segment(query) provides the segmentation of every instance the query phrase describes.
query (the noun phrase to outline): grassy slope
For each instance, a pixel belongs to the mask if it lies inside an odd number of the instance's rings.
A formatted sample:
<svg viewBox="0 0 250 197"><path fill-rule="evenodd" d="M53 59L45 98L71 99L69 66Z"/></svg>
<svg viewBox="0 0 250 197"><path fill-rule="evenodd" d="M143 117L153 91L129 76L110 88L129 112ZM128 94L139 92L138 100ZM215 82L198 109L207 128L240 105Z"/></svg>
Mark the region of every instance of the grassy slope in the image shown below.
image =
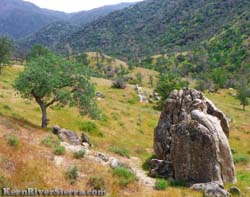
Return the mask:
<svg viewBox="0 0 250 197"><path fill-rule="evenodd" d="M100 131L104 134L104 137L98 137L94 135L89 135L94 144L94 148L103 152L108 152L109 146L116 146L129 151L129 155L138 157L144 161L153 153L152 147L153 143L153 130L157 123L160 113L154 110L151 104L142 104L138 103L133 86L129 86L126 90L118 90L110 88L111 82L103 79L93 79L97 87L97 91L101 91L105 94L106 98L97 102L105 117L105 120L95 122L98 126ZM13 67L6 67L3 71L0 82L0 114L5 117L11 117L21 120L28 121L27 125L22 125L22 128L28 132L34 130L42 135L47 135L47 132L35 128L29 124L40 126L40 111L37 105L32 101L24 100L17 95L11 85L18 74L23 68L19 66ZM211 100L233 120L231 136L230 142L233 150L237 152L237 157L242 156L245 158L249 158L250 137L249 133L250 129L250 124L248 120L250 113L249 107L245 112L242 111L238 101L227 93L227 91L222 91L222 94L207 95ZM48 110L51 128L55 124L80 132L80 127L82 122L91 121L86 117L79 116L76 109L55 109ZM239 183L237 185L245 192L244 188L249 185L250 174L249 173L249 163L245 162L240 162L237 166ZM191 194L189 190L175 188L171 188L168 192L170 196L195 196L195 194ZM152 191L145 188L134 186L133 188L139 192L148 192L149 196L162 196L162 193ZM110 181L108 185L109 190L117 191L117 187ZM46 166L51 164L45 163L42 168L41 176L44 177L46 174ZM57 169L59 179L48 183L53 184L61 178L62 172ZM19 180L21 175L15 173L11 180ZM109 177L108 180L113 178L104 171L101 175ZM43 151L41 147L36 145L35 151ZM31 145L27 142L27 150L33 150ZM19 132L19 126L9 131ZM1 127L1 133L7 133L6 129ZM1 121L6 125L11 118L6 118L7 121ZM10 150L6 150L3 155L10 154ZM20 121L14 121L11 125L19 124ZM0 137L1 144L5 144L4 139ZM96 174L92 171L86 174L89 175ZM23 158L28 157L28 153L26 153ZM23 185L18 181L16 185ZM102 169L99 165L95 168ZM32 161L30 165L36 165ZM53 170L52 166L48 171ZM30 168L28 165L26 172ZM26 129L27 126L32 129ZM19 154L17 151L13 154ZM26 149L22 147L23 151Z"/></svg>
<svg viewBox="0 0 250 197"><path fill-rule="evenodd" d="M244 192L249 194L250 190L247 191L246 188L250 186L250 124L249 120L250 114L250 107L247 107L246 111L243 111L241 106L239 105L239 101L234 97L229 94L236 93L231 90L223 90L218 94L207 94L206 96L214 102L216 106L218 106L231 120L230 146L234 153L234 160L241 160L236 164L238 181L236 185L240 187Z"/></svg>

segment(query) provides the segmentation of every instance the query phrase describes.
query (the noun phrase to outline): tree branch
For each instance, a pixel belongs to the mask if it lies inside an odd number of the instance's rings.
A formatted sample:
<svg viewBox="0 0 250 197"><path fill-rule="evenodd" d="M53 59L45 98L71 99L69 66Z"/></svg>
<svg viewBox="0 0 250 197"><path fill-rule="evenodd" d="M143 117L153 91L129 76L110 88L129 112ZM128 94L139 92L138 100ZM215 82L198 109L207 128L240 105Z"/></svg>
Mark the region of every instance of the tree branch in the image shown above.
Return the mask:
<svg viewBox="0 0 250 197"><path fill-rule="evenodd" d="M48 104L47 102L46 107L48 107L58 101L57 100L55 97L54 99L52 99Z"/></svg>

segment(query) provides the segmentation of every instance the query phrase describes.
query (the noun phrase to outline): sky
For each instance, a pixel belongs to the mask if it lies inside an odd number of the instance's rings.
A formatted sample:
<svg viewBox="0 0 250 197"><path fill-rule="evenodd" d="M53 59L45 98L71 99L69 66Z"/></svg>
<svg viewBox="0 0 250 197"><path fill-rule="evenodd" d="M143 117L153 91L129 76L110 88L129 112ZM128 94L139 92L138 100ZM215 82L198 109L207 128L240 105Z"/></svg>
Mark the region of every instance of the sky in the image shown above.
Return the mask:
<svg viewBox="0 0 250 197"><path fill-rule="evenodd" d="M61 11L67 12L67 13L80 11L85 10L89 10L95 8L100 7L104 5L108 5L117 4L123 2L132 2L141 1L139 0L25 0L33 3L37 5L42 8L44 8Z"/></svg>

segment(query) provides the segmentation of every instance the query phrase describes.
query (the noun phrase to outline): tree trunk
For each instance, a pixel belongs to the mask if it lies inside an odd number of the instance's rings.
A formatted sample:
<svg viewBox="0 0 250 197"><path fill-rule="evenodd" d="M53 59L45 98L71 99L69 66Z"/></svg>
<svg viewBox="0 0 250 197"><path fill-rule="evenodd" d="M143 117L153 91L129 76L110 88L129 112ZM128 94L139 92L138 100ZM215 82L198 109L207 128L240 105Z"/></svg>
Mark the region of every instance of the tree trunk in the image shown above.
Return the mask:
<svg viewBox="0 0 250 197"><path fill-rule="evenodd" d="M245 106L243 103L243 111L245 111L246 104Z"/></svg>
<svg viewBox="0 0 250 197"><path fill-rule="evenodd" d="M48 123L47 114L47 106L43 104L41 105L40 105L42 113L42 126L41 124L42 128L47 128Z"/></svg>

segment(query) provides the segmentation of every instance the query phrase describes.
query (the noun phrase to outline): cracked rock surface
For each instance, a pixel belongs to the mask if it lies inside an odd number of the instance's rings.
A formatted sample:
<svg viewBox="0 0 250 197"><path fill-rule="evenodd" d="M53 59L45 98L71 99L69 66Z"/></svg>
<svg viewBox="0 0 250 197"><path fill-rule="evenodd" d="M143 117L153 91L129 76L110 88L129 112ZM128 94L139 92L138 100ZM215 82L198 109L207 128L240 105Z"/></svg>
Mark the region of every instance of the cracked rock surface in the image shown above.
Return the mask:
<svg viewBox="0 0 250 197"><path fill-rule="evenodd" d="M192 89L174 90L165 102L164 106L158 125L155 130L154 137L154 149L158 162L154 160L151 166L151 174L153 175L157 174L163 177L170 177L180 181L184 181L190 184L199 183L206 183L216 181L223 185L225 183L232 183L236 181L235 169L228 140L230 129L228 120L223 112L216 108L217 107L199 91Z"/></svg>

